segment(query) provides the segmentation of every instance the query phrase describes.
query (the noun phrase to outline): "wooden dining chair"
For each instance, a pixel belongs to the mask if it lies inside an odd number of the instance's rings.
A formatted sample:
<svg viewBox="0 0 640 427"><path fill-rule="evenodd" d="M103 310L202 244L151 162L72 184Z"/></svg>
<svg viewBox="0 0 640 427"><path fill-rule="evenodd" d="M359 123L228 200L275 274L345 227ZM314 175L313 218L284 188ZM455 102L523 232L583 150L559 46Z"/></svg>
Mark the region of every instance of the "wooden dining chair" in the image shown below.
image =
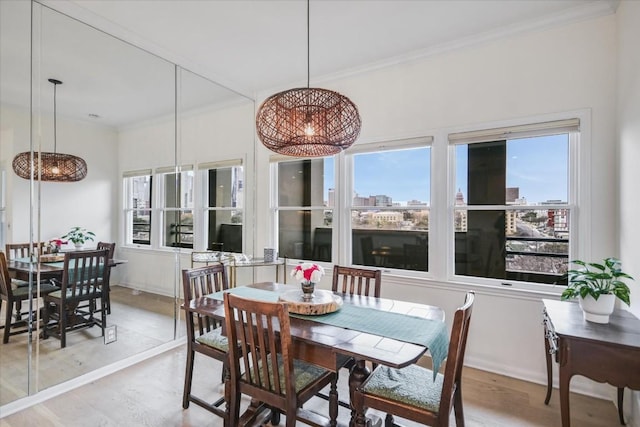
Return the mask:
<svg viewBox="0 0 640 427"><path fill-rule="evenodd" d="M354 392L354 400L360 408L372 408L386 412L385 427L393 426L393 415L430 426L448 427L452 406L455 412L456 426L464 427L464 420L461 381L461 376L466 345L474 300L474 292L468 292L463 306L457 309L455 313L444 374L437 373L435 379L431 370L415 365L400 369L396 369L380 365L374 371ZM365 424L364 414L356 414L356 426Z"/></svg>
<svg viewBox="0 0 640 427"><path fill-rule="evenodd" d="M199 353L205 356L221 361L223 365L222 380L228 375L228 354L229 346L227 337L223 335L221 325L212 318L185 310L186 315L187 341L187 354L185 380L183 394L183 408L187 409L191 401L228 421L228 415L225 408L221 407L226 400L224 395L211 404L191 393L195 353ZM182 276L185 306L193 299L199 298L212 293L228 289L228 280L225 266L220 263L189 269L183 269Z"/></svg>
<svg viewBox="0 0 640 427"><path fill-rule="evenodd" d="M103 286L103 292L105 293L107 314L111 314L110 293L110 279L111 267L109 267L107 273L106 281ZM108 249L108 255L107 259L111 262L114 256L116 243L111 243L101 241L97 243L96 249L99 250Z"/></svg>
<svg viewBox="0 0 640 427"><path fill-rule="evenodd" d="M286 303L257 301L226 293L224 297L225 319L228 336L231 342L238 341L238 347L231 346L229 350L230 360L230 378L226 388L229 392L229 413L231 425L240 425L239 414L241 393L251 397L276 411L285 413L287 427L294 427L297 421L312 425L318 425L317 420L320 415L302 408L303 404L330 384L329 425L336 425L338 407L337 374L319 367L294 358L288 309Z"/></svg>
<svg viewBox="0 0 640 427"><path fill-rule="evenodd" d="M9 243L5 244L5 250L6 260L9 261L21 258L29 258L30 256L31 245L30 241L25 243ZM33 245L35 253L41 255L47 253L47 245L41 242L34 242Z"/></svg>
<svg viewBox="0 0 640 427"><path fill-rule="evenodd" d="M4 301L5 305L5 319L3 335L3 343L7 343L10 336L26 332L28 331L28 318L23 320L23 316L29 313L21 311L22 301L28 300L31 297L36 298L49 293L58 289L58 288L47 282L40 283L39 289L40 293L38 295L38 287L34 283L33 290L29 290L28 282L10 278L7 261L5 253L0 252L0 310ZM12 314L14 305L20 314L15 317L15 321L12 321Z"/></svg>
<svg viewBox="0 0 640 427"><path fill-rule="evenodd" d="M108 262L108 249L98 250L67 252L65 256L62 277L60 281L53 279L54 283L59 284L61 288L48 294L44 297L44 321L43 338L47 338L52 335L60 339L62 349L66 346L66 334L75 330L99 326L103 336L106 325L106 299L104 289L109 269Z"/></svg>
<svg viewBox="0 0 640 427"><path fill-rule="evenodd" d="M333 267L333 274L332 291L352 295L371 296L379 298L381 290L381 270L364 269L340 266L337 265Z"/></svg>

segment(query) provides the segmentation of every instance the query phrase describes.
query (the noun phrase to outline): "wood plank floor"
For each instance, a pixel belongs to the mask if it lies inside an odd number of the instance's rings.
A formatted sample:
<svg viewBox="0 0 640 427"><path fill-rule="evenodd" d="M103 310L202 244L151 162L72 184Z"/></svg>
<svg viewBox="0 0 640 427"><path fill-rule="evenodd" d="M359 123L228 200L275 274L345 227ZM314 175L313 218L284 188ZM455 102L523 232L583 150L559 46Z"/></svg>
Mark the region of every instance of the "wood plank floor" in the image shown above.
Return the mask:
<svg viewBox="0 0 640 427"><path fill-rule="evenodd" d="M164 353L87 385L81 387L0 420L0 427L49 426L79 427L92 426L222 426L221 420L193 403L187 411L182 409L181 402L186 352L182 347ZM543 404L546 389L542 386L470 368L465 368L463 378L466 425L472 427L552 427L561 426L558 393L555 389L549 407ZM618 427L617 411L612 402L575 394L571 394L572 425L580 427ZM221 390L220 377L220 363L197 355L194 378L194 392L214 399ZM326 401L314 398L307 407L326 413ZM346 371L341 371L339 392L343 399L347 396ZM348 423L349 415L344 408L340 408L340 423ZM407 422L408 427L417 425Z"/></svg>

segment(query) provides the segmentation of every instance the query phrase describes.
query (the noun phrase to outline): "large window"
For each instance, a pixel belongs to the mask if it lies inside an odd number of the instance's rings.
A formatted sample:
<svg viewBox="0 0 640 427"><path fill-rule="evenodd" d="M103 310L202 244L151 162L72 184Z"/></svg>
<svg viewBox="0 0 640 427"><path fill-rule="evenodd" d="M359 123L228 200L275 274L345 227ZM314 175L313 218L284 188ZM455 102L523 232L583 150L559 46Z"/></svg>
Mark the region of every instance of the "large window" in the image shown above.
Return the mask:
<svg viewBox="0 0 640 427"><path fill-rule="evenodd" d="M205 183L207 204L204 208L205 218L205 234L207 239L205 245L208 250L243 253L243 225L244 187L244 173L241 160L236 161L221 162L199 165L199 168L202 172Z"/></svg>
<svg viewBox="0 0 640 427"><path fill-rule="evenodd" d="M454 274L484 278L542 283L554 283L566 271L571 239L571 222L574 210L569 185L571 140L577 138L577 121L564 121L529 126L450 135L450 141L454 146L456 166L456 192L453 212L455 228L455 261Z"/></svg>
<svg viewBox="0 0 640 427"><path fill-rule="evenodd" d="M182 167L180 172L166 172L163 170L159 170L162 183L162 238L163 246L172 247L193 248L194 229L193 224L194 184L194 173L191 167Z"/></svg>
<svg viewBox="0 0 640 427"><path fill-rule="evenodd" d="M125 240L127 244L151 245L152 225L152 180L151 171L144 171L132 172L125 174L124 180L125 208Z"/></svg>
<svg viewBox="0 0 640 427"><path fill-rule="evenodd" d="M276 161L277 186L276 197L276 212L278 236L278 250L280 256L291 258L331 262L332 258L333 238L333 208L335 203L334 166L334 157L313 159Z"/></svg>
<svg viewBox="0 0 640 427"><path fill-rule="evenodd" d="M348 156L352 161L353 188L352 195L348 200L350 217L352 263L367 266L422 271L428 271L430 180L431 149L424 140L408 144L394 144L390 146L356 147L355 154Z"/></svg>

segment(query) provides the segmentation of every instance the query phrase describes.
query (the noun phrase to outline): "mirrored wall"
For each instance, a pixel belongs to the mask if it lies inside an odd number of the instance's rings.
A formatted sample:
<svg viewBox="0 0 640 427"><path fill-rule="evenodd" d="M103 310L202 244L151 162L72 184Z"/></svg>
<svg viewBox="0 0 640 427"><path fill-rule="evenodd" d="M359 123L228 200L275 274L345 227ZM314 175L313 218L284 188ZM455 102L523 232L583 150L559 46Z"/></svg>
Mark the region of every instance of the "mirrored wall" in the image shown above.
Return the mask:
<svg viewBox="0 0 640 427"><path fill-rule="evenodd" d="M65 349L56 337L42 338L36 314L30 332L11 336L8 343L0 344L0 406L181 338L184 334L179 307L181 303L180 269L191 266L190 251L207 249L207 171L212 165L239 164L243 167L243 184L254 178L251 169L254 154L253 101L110 35L36 2L1 2L0 115L0 214L2 243L45 242L61 237L75 225L95 233L95 238L84 246L92 249L98 242L116 242L115 258L121 261L111 272L111 310L107 317L107 326L116 326L117 340L106 345L98 327L69 333ZM12 169L12 159L19 152L51 152L55 151L84 158L89 173L79 182L49 182L19 178ZM246 213L252 206L252 194L244 190L239 208L243 246L251 248L253 224ZM181 246L171 240L170 212L180 207L180 225L191 224L190 235ZM172 190L166 174L175 175L190 170L194 185L190 194ZM143 174L150 176L147 198L127 188L126 178ZM23 309L42 305L40 298L22 302ZM56 86L55 115L53 78L63 82ZM133 212L149 212L146 224L143 215L133 217ZM35 265L31 286L35 286L38 269ZM2 304L2 325L6 309L14 310ZM74 250L69 243L62 250Z"/></svg>

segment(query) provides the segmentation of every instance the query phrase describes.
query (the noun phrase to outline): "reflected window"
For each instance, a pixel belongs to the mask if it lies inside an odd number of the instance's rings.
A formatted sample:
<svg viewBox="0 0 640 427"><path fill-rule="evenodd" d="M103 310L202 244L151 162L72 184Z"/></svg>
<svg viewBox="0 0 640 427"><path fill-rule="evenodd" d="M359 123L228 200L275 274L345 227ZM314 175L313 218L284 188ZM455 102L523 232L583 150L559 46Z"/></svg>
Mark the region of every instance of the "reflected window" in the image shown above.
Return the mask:
<svg viewBox="0 0 640 427"><path fill-rule="evenodd" d="M207 194L207 204L205 208L205 233L207 237L206 246L207 250L243 253L243 224L244 202L244 171L240 160L235 161L223 162L199 166L203 172Z"/></svg>
<svg viewBox="0 0 640 427"><path fill-rule="evenodd" d="M384 147L372 147L370 152L361 147L361 152L352 155L353 179L353 188L351 192L350 204L352 263L366 266L421 271L428 271L428 262L431 156L431 150L426 141L406 147L402 143L388 144Z"/></svg>
<svg viewBox="0 0 640 427"><path fill-rule="evenodd" d="M569 174L571 140L578 137L578 129L563 123L560 129L549 129L546 123L536 132L535 124L519 133L517 129L507 134L507 138L484 141L477 137L455 141L456 180L455 202L453 211L455 230L455 274L474 277L542 283L555 283L567 269L571 236L572 197L570 193Z"/></svg>
<svg viewBox="0 0 640 427"><path fill-rule="evenodd" d="M332 262L333 210L335 204L334 163L334 157L299 160L285 160L274 163L277 170L276 206L278 249L280 256L297 259Z"/></svg>
<svg viewBox="0 0 640 427"><path fill-rule="evenodd" d="M163 187L162 196L162 238L163 246L170 247L193 248L193 240L194 236L193 225L194 189L194 172L187 167L181 167L182 171L178 173L165 173L161 174L161 179Z"/></svg>
<svg viewBox="0 0 640 427"><path fill-rule="evenodd" d="M124 177L124 192L126 195L125 219L126 229L126 244L151 245L152 225L152 185L153 179L150 171L141 173L134 173Z"/></svg>

